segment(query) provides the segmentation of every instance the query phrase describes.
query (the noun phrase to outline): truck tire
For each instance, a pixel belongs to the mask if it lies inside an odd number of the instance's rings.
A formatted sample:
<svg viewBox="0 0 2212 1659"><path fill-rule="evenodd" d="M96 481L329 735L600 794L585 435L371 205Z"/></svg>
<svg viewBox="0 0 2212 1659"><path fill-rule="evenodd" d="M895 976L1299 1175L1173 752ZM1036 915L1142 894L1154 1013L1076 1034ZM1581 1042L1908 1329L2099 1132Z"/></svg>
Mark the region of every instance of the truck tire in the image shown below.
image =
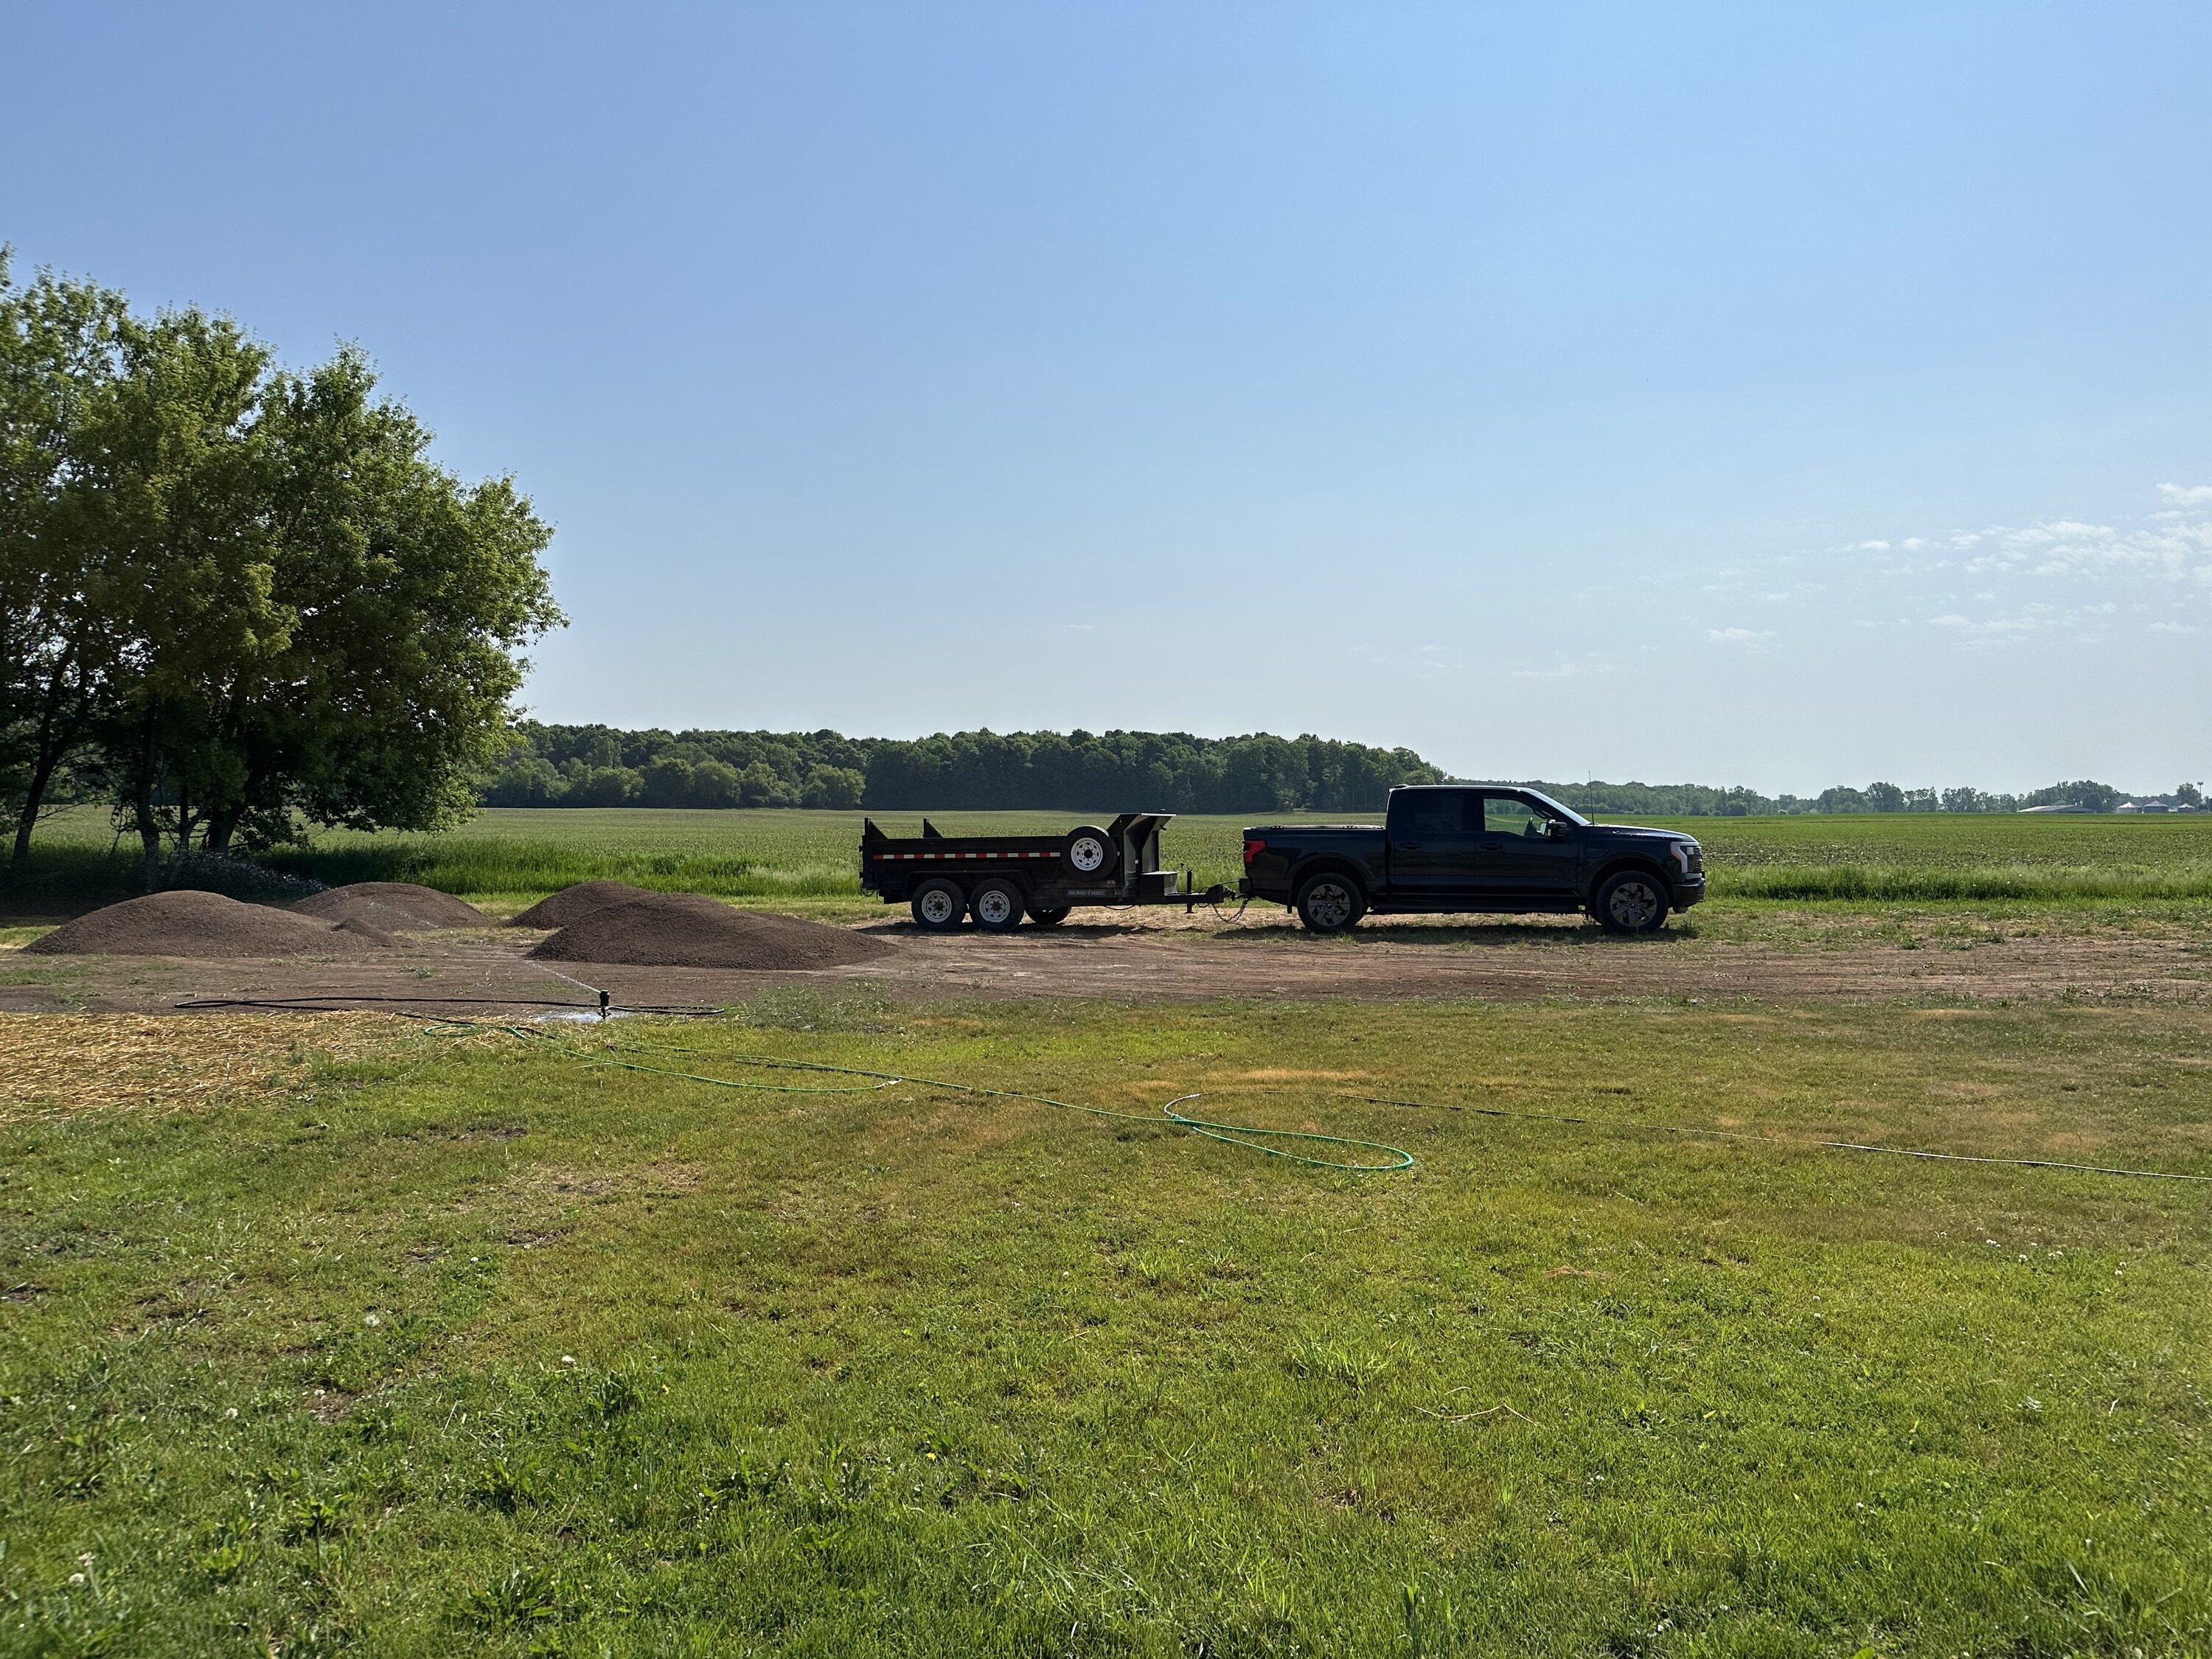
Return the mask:
<svg viewBox="0 0 2212 1659"><path fill-rule="evenodd" d="M1067 872L1079 881L1102 882L1110 879L1118 863L1118 850L1107 830L1086 824L1071 830L1063 840L1061 860Z"/></svg>
<svg viewBox="0 0 2212 1659"><path fill-rule="evenodd" d="M1039 905L1032 902L1028 908L1028 914L1032 923L1042 927L1055 927L1066 921L1070 913L1070 907L1053 905Z"/></svg>
<svg viewBox="0 0 2212 1659"><path fill-rule="evenodd" d="M968 911L967 895L957 884L939 877L923 882L913 893L909 905L915 924L924 931L943 933L958 930Z"/></svg>
<svg viewBox="0 0 2212 1659"><path fill-rule="evenodd" d="M1024 913L1024 896L1012 882L1002 878L991 878L976 884L970 896L969 909L976 926L984 931L998 933L1011 933L1019 927Z"/></svg>
<svg viewBox="0 0 2212 1659"><path fill-rule="evenodd" d="M1366 908L1366 896L1358 879L1338 871L1324 871L1304 879L1297 890L1294 904L1303 926L1312 933L1327 934L1347 931L1359 921Z"/></svg>
<svg viewBox="0 0 2212 1659"><path fill-rule="evenodd" d="M1604 930L1620 934L1655 933L1664 926L1669 909L1669 892L1662 878L1647 871L1632 868L1614 873L1600 884L1591 903L1591 914Z"/></svg>

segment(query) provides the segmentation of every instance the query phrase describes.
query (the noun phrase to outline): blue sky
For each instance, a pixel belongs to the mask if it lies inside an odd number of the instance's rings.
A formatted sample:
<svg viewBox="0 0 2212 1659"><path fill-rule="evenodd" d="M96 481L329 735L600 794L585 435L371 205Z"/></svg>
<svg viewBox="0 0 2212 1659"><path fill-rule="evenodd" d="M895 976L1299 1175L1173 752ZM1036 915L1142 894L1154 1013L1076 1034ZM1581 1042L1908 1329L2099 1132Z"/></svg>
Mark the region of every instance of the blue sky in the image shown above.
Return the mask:
<svg viewBox="0 0 2212 1659"><path fill-rule="evenodd" d="M955 726L1270 730L1407 744L1464 775L1691 779L1802 791L1869 778L2012 787L2087 774L2148 789L2212 768L2212 7L2157 6L894 5L141 8L84 3L11 8L0 118L0 233L19 259L234 313L297 362L358 340L466 476L511 471L559 529L549 561L574 625L540 647L527 701L545 719L908 734Z"/></svg>

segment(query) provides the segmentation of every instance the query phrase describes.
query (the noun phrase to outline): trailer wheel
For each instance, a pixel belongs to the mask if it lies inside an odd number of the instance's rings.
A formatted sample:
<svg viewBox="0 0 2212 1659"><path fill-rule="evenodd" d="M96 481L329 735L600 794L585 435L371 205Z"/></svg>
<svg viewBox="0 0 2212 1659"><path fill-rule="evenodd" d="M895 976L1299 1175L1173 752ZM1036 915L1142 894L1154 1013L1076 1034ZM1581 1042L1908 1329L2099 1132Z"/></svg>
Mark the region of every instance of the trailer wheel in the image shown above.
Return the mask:
<svg viewBox="0 0 2212 1659"><path fill-rule="evenodd" d="M976 925L986 932L1009 933L1019 927L1024 913L1024 897L1012 882L995 877L979 883L973 891L969 908Z"/></svg>
<svg viewBox="0 0 2212 1659"><path fill-rule="evenodd" d="M1364 913L1367 900L1356 878L1336 872L1324 871L1308 878L1298 889L1295 906L1304 927L1310 932L1326 934L1346 931L1356 925Z"/></svg>
<svg viewBox="0 0 2212 1659"><path fill-rule="evenodd" d="M968 910L967 895L955 882L941 878L927 880L914 891L909 906L916 925L925 931L944 933L958 930Z"/></svg>
<svg viewBox="0 0 2212 1659"><path fill-rule="evenodd" d="M1668 890L1661 878L1643 870L1631 869L1615 874L1601 884L1591 904L1591 913L1605 931L1624 934L1656 932L1665 925L1669 908Z"/></svg>
<svg viewBox="0 0 2212 1659"><path fill-rule="evenodd" d="M1087 825L1072 830L1063 840L1062 861L1069 872L1077 878L1091 881L1102 881L1110 878L1118 861L1118 854L1112 837L1103 829Z"/></svg>
<svg viewBox="0 0 2212 1659"><path fill-rule="evenodd" d="M1070 913L1070 906L1042 906L1032 903L1027 910L1031 922L1038 927L1055 927L1066 921Z"/></svg>

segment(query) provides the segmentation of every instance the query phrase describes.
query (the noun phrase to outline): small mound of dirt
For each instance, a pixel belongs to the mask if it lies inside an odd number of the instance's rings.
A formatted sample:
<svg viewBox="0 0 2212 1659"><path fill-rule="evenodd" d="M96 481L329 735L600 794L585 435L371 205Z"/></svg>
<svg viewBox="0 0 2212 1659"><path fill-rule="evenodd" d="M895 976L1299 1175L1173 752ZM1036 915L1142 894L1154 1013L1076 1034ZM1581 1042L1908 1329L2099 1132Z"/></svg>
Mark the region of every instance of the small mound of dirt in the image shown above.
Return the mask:
<svg viewBox="0 0 2212 1659"><path fill-rule="evenodd" d="M144 955L206 958L256 958L365 954L389 948L389 938L341 930L315 918L245 902L207 891L173 890L144 896L88 913L23 946L26 952L45 954Z"/></svg>
<svg viewBox="0 0 2212 1659"><path fill-rule="evenodd" d="M890 947L881 940L848 930L782 915L738 910L702 896L648 894L638 899L595 910L542 942L530 954L545 959L656 966L771 969L806 969L859 963L883 956Z"/></svg>
<svg viewBox="0 0 2212 1659"><path fill-rule="evenodd" d="M509 926L538 929L563 929L594 912L618 904L657 896L653 892L618 881L600 879L574 884L551 895L511 919Z"/></svg>
<svg viewBox="0 0 2212 1659"><path fill-rule="evenodd" d="M332 923L360 922L386 933L490 926L489 917L465 902L443 891L407 882L365 882L330 889L291 905L296 914L314 916Z"/></svg>

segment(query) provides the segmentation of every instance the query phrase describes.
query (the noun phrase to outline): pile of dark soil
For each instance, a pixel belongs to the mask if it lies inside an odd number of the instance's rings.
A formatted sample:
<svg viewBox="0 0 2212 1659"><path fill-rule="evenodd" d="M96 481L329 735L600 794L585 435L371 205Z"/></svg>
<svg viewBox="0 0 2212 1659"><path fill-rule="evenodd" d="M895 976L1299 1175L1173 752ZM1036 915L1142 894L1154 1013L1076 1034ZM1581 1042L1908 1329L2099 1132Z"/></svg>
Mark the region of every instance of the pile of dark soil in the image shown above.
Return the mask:
<svg viewBox="0 0 2212 1659"><path fill-rule="evenodd" d="M175 890L152 894L92 911L23 946L28 953L164 956L204 958L264 958L322 955L361 955L388 948L392 940L372 928L338 928L313 917L246 903L208 891Z"/></svg>
<svg viewBox="0 0 2212 1659"><path fill-rule="evenodd" d="M292 905L294 912L333 923L360 922L386 932L423 931L442 928L489 927L490 920L468 902L440 890L412 884L396 882L365 882L327 890Z"/></svg>
<svg viewBox="0 0 2212 1659"><path fill-rule="evenodd" d="M637 899L592 911L535 947L532 957L554 960L659 966L767 969L808 969L859 963L883 956L889 948L884 941L848 930L781 915L738 910L701 895L647 894Z"/></svg>
<svg viewBox="0 0 2212 1659"><path fill-rule="evenodd" d="M565 928L595 911L617 904L656 896L652 891L617 881L600 879L577 884L556 892L513 918L510 926L539 929Z"/></svg>

